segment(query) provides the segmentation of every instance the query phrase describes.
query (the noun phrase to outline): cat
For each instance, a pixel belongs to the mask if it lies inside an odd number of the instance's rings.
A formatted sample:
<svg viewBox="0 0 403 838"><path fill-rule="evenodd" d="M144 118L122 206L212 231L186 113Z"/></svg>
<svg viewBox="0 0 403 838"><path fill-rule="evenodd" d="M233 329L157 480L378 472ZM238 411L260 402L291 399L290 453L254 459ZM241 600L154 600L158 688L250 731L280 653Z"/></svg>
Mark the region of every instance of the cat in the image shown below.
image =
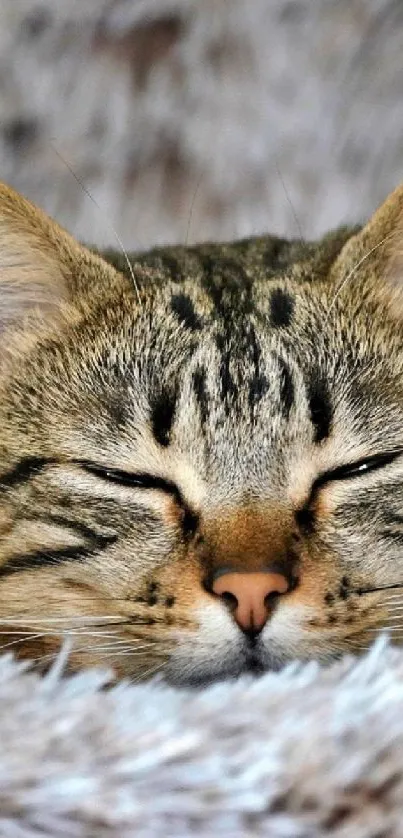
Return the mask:
<svg viewBox="0 0 403 838"><path fill-rule="evenodd" d="M295 659L326 662L342 654L367 648L380 630L389 629L397 641L403 633L403 366L401 265L403 186L395 191L363 228L337 230L314 244L266 236L231 243L163 248L127 257L109 250L101 254L78 243L47 216L7 186L0 188L0 446L0 647L47 669L66 640L71 671L92 665L111 666L117 676L138 680L158 672L175 685L194 685L278 668Z"/></svg>

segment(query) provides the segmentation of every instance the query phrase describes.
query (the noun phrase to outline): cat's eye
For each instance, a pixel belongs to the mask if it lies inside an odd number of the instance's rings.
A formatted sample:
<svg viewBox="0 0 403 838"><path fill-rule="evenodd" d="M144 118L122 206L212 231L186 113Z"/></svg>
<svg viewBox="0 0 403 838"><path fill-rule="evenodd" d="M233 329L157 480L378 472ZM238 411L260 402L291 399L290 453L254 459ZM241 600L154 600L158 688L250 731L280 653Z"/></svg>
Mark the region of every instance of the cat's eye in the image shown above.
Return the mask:
<svg viewBox="0 0 403 838"><path fill-rule="evenodd" d="M322 474L315 482L316 488L328 482L350 479L361 476L386 466L393 462L403 452L399 450L382 454L378 454L367 457L352 463L343 465Z"/></svg>
<svg viewBox="0 0 403 838"><path fill-rule="evenodd" d="M146 489L154 489L162 491L172 495L181 502L181 497L180 492L176 484L166 479L147 473L140 472L136 473L132 473L124 470L109 468L85 461L80 461L80 466L86 471L112 483L123 485L129 487L136 487Z"/></svg>
<svg viewBox="0 0 403 838"><path fill-rule="evenodd" d="M403 450L396 450L386 453L373 455L354 462L340 466L319 475L313 483L309 497L303 507L296 512L296 519L298 524L302 530L311 530L313 523L313 515L312 506L321 488L332 482L341 481L360 477L386 466L402 455Z"/></svg>
<svg viewBox="0 0 403 838"><path fill-rule="evenodd" d="M158 476L143 472L135 473L128 472L124 470L108 468L86 461L80 461L79 464L84 470L102 479L113 483L135 488L161 491L171 496L175 501L181 514L181 524L185 539L191 539L197 531L199 522L199 515L191 509L184 499L180 490L176 484L169 480Z"/></svg>

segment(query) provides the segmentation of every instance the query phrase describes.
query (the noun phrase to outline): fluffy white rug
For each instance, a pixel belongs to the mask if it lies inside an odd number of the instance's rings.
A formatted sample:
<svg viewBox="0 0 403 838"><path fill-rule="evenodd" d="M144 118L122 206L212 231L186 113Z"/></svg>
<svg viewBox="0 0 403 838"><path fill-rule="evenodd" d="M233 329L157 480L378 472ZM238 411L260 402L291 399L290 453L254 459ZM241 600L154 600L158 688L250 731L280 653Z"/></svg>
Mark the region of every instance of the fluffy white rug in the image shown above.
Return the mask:
<svg viewBox="0 0 403 838"><path fill-rule="evenodd" d="M0 660L0 838L167 838L261 838L321 838L397 838L403 835L403 650L389 648L381 638L367 656L358 661L346 659L325 670L311 664L262 677L218 684L201 691L176 690L157 682L136 685L122 684L105 690L107 677L93 670L63 680L58 667L41 679L8 656Z"/></svg>

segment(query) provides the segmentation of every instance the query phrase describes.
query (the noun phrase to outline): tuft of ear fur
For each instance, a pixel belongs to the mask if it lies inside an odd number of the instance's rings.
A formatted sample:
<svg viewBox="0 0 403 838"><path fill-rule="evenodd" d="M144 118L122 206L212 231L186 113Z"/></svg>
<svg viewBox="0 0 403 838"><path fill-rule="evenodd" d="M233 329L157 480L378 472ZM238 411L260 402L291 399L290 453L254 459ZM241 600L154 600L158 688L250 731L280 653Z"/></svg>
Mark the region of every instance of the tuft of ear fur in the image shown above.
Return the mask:
<svg viewBox="0 0 403 838"><path fill-rule="evenodd" d="M108 267L104 261L77 243L70 235L38 208L5 184L0 184L0 333L9 325L18 325L26 314L32 314L48 320L56 314L63 304L72 302L75 294L92 272L96 275L115 274L114 270Z"/></svg>
<svg viewBox="0 0 403 838"><path fill-rule="evenodd" d="M400 311L403 304L403 185L399 185L388 197L359 232L350 238L343 248L332 269L332 278L340 292L345 289L350 291L358 284L360 289L371 296L383 297L386 302L395 303L400 299Z"/></svg>

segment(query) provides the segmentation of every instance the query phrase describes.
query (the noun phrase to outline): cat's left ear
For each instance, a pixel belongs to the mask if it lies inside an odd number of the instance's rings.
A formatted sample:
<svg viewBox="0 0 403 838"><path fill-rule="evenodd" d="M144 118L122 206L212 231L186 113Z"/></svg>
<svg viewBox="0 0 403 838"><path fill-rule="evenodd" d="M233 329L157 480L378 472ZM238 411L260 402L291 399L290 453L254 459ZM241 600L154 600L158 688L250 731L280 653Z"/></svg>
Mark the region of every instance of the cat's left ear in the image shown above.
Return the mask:
<svg viewBox="0 0 403 838"><path fill-rule="evenodd" d="M339 288L343 283L347 294L358 286L367 295L378 298L383 297L386 303L399 303L400 314L403 313L403 183L391 193L362 229L348 240L332 267L332 277Z"/></svg>

